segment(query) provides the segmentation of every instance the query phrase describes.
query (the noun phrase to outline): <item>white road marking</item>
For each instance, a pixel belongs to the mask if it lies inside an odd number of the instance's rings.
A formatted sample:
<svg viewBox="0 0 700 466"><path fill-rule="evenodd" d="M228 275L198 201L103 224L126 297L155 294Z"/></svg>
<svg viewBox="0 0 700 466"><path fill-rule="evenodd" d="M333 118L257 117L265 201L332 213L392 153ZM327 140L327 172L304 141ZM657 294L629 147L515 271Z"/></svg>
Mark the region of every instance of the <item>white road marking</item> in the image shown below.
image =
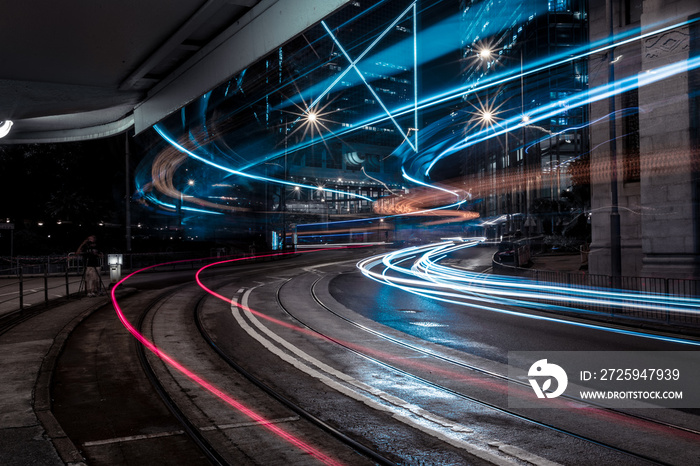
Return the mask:
<svg viewBox="0 0 700 466"><path fill-rule="evenodd" d="M318 264L310 266L302 267L303 270L309 272L319 268L327 267L327 266L347 264L349 263L354 265L357 261L357 259L351 259L349 260L348 260Z"/></svg>
<svg viewBox="0 0 700 466"><path fill-rule="evenodd" d="M474 432L468 427L425 410L413 404L364 383L343 372L337 370L311 356L274 333L264 325L251 313L247 309L250 295L255 288L247 289L241 298L242 310L232 303L231 308L233 316L242 328L269 351L292 366L322 382L333 389L374 409L388 413L395 419L452 445L493 464L502 465L513 465L512 450L499 448L496 453L467 440L464 435ZM243 318L243 314L264 336L258 332ZM540 464L549 466L554 464L540 457L545 462ZM531 459L539 458L535 455L527 453ZM273 342L279 344L282 348L277 347ZM286 349L290 354L281 349Z"/></svg>
<svg viewBox="0 0 700 466"><path fill-rule="evenodd" d="M113 438L109 439L85 442L83 445L84 447L88 447L105 445L117 443L133 441L156 438L165 437L184 434L184 431L180 430L176 431L173 431L131 436Z"/></svg>
<svg viewBox="0 0 700 466"><path fill-rule="evenodd" d="M148 434L138 435L119 437L108 439L87 442L83 443L83 447L88 447L106 445L117 443L142 440L179 435L186 433L182 430L177 430ZM198 429L204 432L218 430L224 430L247 427L258 426L261 422L250 421L237 423L205 427ZM298 421L301 418L297 416L288 417L264 421L267 424L275 424Z"/></svg>

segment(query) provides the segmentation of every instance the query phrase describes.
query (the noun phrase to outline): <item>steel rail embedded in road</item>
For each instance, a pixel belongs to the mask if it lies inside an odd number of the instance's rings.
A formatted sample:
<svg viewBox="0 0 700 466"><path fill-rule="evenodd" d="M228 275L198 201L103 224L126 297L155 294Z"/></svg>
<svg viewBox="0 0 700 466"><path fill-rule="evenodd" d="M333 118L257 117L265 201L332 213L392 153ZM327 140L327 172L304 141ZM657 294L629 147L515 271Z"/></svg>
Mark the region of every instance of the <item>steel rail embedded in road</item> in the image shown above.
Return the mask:
<svg viewBox="0 0 700 466"><path fill-rule="evenodd" d="M334 338L315 328L289 311L288 307L281 302L278 289L277 295L278 305L292 318L311 331L316 333L325 340L330 341L367 360L408 377L420 383L450 394L528 423L556 432L641 460L662 464L657 459L590 438L523 415L488 402L473 397L431 381L369 355ZM370 328L338 314L322 302L315 291L315 287L322 277L314 282L311 289L312 296L317 303L335 316L358 328L395 344L443 361L505 381L514 381L514 380L487 370L455 360L397 339L391 336ZM671 425L657 423L666 427ZM683 427L671 426L681 429ZM692 433L699 433L691 430Z"/></svg>
<svg viewBox="0 0 700 466"><path fill-rule="evenodd" d="M374 335L395 344L425 355L471 371L477 372L508 383L530 388L530 384L521 381L514 378L455 359L425 348L399 339L385 333L381 332L341 315L333 310L321 300L316 292L316 286L323 278L319 278L312 286L311 293L315 301L322 307L332 314L363 331ZM700 436L700 431L683 426L678 425L600 405L592 401L564 394L559 398L568 399L629 418L643 421L684 432ZM610 448L610 446L592 439L551 426L491 404L473 398L474 401L516 416L528 421L586 440ZM330 337L324 336L338 344L346 347L351 351L356 352L358 351L348 347L341 342L334 340ZM416 376L395 367L387 365L393 369L411 376ZM446 387L440 387L461 396L472 399L465 395L457 393ZM359 353L363 357L376 361L372 357ZM432 384L432 382L421 379L425 383ZM314 332L319 332L309 327ZM304 326L308 325L300 321ZM292 318L298 319L290 314Z"/></svg>
<svg viewBox="0 0 700 466"><path fill-rule="evenodd" d="M154 389L167 408L180 424L185 432L213 465L224 466L228 464L226 460L217 451L201 432L187 417L179 408L173 399L164 388L155 372L147 359L145 346L135 340L135 346L139 361L143 370ZM179 289L169 290L157 296L144 308L139 317L135 328L140 332L142 331L143 323L146 317L158 303L177 293ZM207 295L203 294L201 300Z"/></svg>
<svg viewBox="0 0 700 466"><path fill-rule="evenodd" d="M195 313L195 322L198 329L204 338L211 347L227 364L259 388L290 409L299 415L346 444L359 453L382 465L395 465L396 463L347 435L325 422L285 396L265 383L232 359L216 344L211 336L204 328L201 321L201 316L196 308Z"/></svg>

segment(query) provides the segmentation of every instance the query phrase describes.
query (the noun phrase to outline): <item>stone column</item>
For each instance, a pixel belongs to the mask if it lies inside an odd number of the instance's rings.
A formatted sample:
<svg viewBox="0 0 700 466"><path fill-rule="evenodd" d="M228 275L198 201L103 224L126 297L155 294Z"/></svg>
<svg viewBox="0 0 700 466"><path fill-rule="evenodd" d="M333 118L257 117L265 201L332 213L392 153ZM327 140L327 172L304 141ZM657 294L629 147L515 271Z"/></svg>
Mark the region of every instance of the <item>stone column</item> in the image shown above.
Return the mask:
<svg viewBox="0 0 700 466"><path fill-rule="evenodd" d="M611 107L607 98L591 104L589 109L591 125L589 129L591 150L590 163L592 240L589 256L589 272L593 274L612 275L611 250L611 208L612 204L611 175L611 125L615 123L616 133L617 202L620 221L621 273L625 276L639 276L642 266L642 245L640 215L640 182L636 180L625 180L626 147L623 142L626 130L623 125L624 115L634 109L626 109L626 104L620 95L615 95L615 114L610 115ZM640 43L634 42L616 46L612 54L608 51L592 55L589 61L589 88L594 89L607 85L610 77L610 62L614 62L615 81L619 81L637 75L641 70ZM606 38L610 35L609 1L613 2L613 26L615 35L634 27L635 23L621 28L620 22L625 13L621 9L621 2L614 0L589 0L589 33L592 42Z"/></svg>
<svg viewBox="0 0 700 466"><path fill-rule="evenodd" d="M672 278L697 278L700 262L698 251L698 216L697 193L698 189L697 144L697 109L691 97L692 93L700 91L693 77L698 71L689 71L639 88L640 120L641 215L643 260L641 275ZM691 34L697 42L698 26L684 26L646 38L642 44L642 68L640 74L653 73L656 68L686 60L691 56ZM700 6L693 0L670 1L662 0L646 0L643 6L642 25L659 24L673 18L676 24L699 12Z"/></svg>

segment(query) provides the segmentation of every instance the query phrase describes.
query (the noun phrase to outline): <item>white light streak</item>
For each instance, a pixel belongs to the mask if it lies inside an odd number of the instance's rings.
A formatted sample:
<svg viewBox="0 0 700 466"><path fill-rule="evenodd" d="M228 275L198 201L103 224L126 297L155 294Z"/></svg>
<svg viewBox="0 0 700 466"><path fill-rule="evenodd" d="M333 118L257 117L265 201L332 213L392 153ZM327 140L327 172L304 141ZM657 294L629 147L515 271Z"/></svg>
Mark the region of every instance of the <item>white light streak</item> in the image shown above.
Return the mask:
<svg viewBox="0 0 700 466"><path fill-rule="evenodd" d="M554 283L544 283L522 278L477 273L445 266L438 262L453 252L479 244L484 238L461 238L451 241L404 249L368 258L358 262L357 266L364 275L376 281L423 297L488 311L629 335L696 346L700 346L700 341L619 328L532 314L514 309L518 308L573 312L583 315L598 314L590 308L627 309L662 313L671 312L696 316L700 310L700 299L676 297L663 294L642 294L631 291L611 289L598 289L590 287L572 288Z"/></svg>

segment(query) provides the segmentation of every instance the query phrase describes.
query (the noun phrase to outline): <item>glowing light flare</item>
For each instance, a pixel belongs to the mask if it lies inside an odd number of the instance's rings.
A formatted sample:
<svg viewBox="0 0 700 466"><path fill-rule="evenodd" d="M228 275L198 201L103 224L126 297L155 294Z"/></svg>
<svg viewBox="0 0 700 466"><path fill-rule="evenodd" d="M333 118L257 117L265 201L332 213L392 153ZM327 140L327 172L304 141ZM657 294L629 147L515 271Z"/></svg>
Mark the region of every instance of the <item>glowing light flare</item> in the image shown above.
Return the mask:
<svg viewBox="0 0 700 466"><path fill-rule="evenodd" d="M475 105L471 102L469 102L474 109L473 113L480 129L487 128L487 129L494 125L496 125L498 120L502 120L502 118L498 117L502 112L501 108L506 102L505 100L498 105L496 103L496 97L482 101L478 94L474 94L474 96L477 100L477 105ZM467 134L467 139L470 137Z"/></svg>
<svg viewBox="0 0 700 466"><path fill-rule="evenodd" d="M311 134L311 139L308 143L294 146L291 150L295 151L304 147L313 146L317 141L314 135L318 134L321 140L325 145L326 136L335 134L325 123L332 123L328 116L341 110L338 109L334 110L325 110L333 104L335 99L330 100L322 106L318 106L318 100L308 105L306 103L300 93L301 105L292 101L297 110L285 112L296 117L292 123L285 122L285 153L289 152L288 142L290 137L299 131L303 131L301 138L302 140L306 139L307 134ZM325 137L322 131L322 128L327 134ZM290 133L289 128L294 128Z"/></svg>
<svg viewBox="0 0 700 466"><path fill-rule="evenodd" d="M0 138L3 138L8 135L13 125L13 121L9 120L0 120Z"/></svg>
<svg viewBox="0 0 700 466"><path fill-rule="evenodd" d="M487 69L496 64L497 60L496 52L501 49L496 47L492 40L479 40L479 41L471 44L469 54L465 56L465 63L464 68L467 68L477 66Z"/></svg>

